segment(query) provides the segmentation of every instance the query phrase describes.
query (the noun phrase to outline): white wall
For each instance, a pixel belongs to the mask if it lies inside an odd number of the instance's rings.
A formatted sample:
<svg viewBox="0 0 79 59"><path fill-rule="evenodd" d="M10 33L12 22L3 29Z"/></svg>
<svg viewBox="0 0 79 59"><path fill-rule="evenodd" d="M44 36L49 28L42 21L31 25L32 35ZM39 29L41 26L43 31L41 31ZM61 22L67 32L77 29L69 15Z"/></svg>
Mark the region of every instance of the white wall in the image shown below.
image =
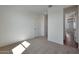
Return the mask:
<svg viewBox="0 0 79 59"><path fill-rule="evenodd" d="M41 32L40 34L41 30L40 27L41 27L40 23L41 25L41 21L38 19L42 19L40 18L41 16L37 14L31 13L24 9L19 6L19 8L12 6L0 6L0 47L3 46L14 43L18 41L24 40L30 38L37 36L41 36Z"/></svg>
<svg viewBox="0 0 79 59"><path fill-rule="evenodd" d="M48 13L48 40L51 41L61 44L63 44L63 6L54 6L51 8L49 8Z"/></svg>

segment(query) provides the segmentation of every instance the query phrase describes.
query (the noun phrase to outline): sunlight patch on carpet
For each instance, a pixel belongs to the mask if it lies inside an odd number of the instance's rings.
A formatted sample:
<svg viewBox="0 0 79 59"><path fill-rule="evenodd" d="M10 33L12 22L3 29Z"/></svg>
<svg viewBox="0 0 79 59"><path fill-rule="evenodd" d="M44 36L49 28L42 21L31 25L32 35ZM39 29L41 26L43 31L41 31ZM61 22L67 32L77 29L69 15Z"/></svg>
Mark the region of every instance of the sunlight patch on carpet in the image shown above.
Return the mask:
<svg viewBox="0 0 79 59"><path fill-rule="evenodd" d="M30 46L30 43L26 41L23 42L14 48L12 50L13 54L21 54L24 50Z"/></svg>

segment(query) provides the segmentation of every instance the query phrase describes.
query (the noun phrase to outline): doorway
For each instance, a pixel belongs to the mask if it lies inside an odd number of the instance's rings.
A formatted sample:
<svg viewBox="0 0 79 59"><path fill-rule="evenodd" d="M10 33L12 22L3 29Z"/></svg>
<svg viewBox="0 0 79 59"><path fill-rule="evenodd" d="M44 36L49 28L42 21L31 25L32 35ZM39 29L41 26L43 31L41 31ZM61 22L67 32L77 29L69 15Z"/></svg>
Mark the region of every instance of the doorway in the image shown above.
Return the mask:
<svg viewBox="0 0 79 59"><path fill-rule="evenodd" d="M48 14L44 15L44 34L47 39L48 35L48 15L46 15Z"/></svg>
<svg viewBox="0 0 79 59"><path fill-rule="evenodd" d="M78 26L77 24L78 20L78 7L76 6L70 6L72 7L65 8L64 11L64 24L65 22L64 26L65 24L64 31L64 45L70 46L73 47L78 48L78 42L77 44L78 36L78 30L77 32Z"/></svg>

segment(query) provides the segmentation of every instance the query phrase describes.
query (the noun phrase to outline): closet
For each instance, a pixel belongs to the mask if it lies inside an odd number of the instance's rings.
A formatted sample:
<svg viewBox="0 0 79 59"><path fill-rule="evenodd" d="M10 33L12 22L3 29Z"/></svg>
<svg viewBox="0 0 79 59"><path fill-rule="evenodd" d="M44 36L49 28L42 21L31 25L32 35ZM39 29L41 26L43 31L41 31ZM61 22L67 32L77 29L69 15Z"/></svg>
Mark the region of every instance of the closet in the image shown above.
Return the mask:
<svg viewBox="0 0 79 59"><path fill-rule="evenodd" d="M78 48L78 41L77 43L78 39L78 6L70 6L72 7L65 8L64 11L64 45L70 46L71 47Z"/></svg>

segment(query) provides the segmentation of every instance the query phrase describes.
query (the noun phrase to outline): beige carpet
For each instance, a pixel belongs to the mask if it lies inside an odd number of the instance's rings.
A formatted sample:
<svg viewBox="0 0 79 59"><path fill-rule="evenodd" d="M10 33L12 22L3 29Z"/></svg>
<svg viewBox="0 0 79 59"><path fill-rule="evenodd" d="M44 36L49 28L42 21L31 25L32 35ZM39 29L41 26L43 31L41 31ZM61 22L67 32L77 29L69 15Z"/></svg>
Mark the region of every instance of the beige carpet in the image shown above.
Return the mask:
<svg viewBox="0 0 79 59"><path fill-rule="evenodd" d="M44 37L40 37L40 38L30 40L26 40L31 44L23 53L24 54L75 54L79 53L79 50L74 48L62 45L52 42L46 41L48 40Z"/></svg>
<svg viewBox="0 0 79 59"><path fill-rule="evenodd" d="M52 42L48 41L46 37L38 37L40 38L35 38L27 40L25 41L28 41L31 45L27 48L26 49L23 53L24 54L78 54L79 52L79 50L74 48L62 45ZM8 54L12 53L11 49L12 49L17 46L17 45L21 43L22 42L19 42L17 43L3 47L0 48L0 54Z"/></svg>

